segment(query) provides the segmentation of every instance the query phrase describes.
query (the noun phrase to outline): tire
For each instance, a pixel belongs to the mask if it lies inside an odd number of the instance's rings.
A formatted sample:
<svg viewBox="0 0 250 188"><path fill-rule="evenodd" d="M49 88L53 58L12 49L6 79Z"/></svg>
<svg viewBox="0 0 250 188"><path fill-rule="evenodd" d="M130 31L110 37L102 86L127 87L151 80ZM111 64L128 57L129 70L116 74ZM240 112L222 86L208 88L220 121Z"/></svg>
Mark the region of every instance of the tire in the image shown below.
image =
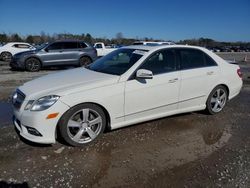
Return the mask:
<svg viewBox="0 0 250 188"><path fill-rule="evenodd" d="M81 66L85 67L92 63L92 61L89 57L83 56L85 57L81 57L79 61L79 66L80 66L83 67Z"/></svg>
<svg viewBox="0 0 250 188"><path fill-rule="evenodd" d="M59 131L60 135L64 140L66 142L72 146L84 146L90 143L93 143L103 132L106 126L106 117L104 112L101 107L98 106L98 105L88 103L82 104L73 107L64 114L60 120L58 126Z"/></svg>
<svg viewBox="0 0 250 188"><path fill-rule="evenodd" d="M210 94L207 100L206 105L206 111L210 114L216 114L222 111L226 104L228 99L228 92L225 86L219 85L220 86L215 87Z"/></svg>
<svg viewBox="0 0 250 188"><path fill-rule="evenodd" d="M6 62L10 62L12 58L12 54L9 52L2 52L1 55L1 59Z"/></svg>
<svg viewBox="0 0 250 188"><path fill-rule="evenodd" d="M26 60L25 63L25 69L30 72L36 72L40 70L41 68L41 64L39 60L35 58L30 58Z"/></svg>

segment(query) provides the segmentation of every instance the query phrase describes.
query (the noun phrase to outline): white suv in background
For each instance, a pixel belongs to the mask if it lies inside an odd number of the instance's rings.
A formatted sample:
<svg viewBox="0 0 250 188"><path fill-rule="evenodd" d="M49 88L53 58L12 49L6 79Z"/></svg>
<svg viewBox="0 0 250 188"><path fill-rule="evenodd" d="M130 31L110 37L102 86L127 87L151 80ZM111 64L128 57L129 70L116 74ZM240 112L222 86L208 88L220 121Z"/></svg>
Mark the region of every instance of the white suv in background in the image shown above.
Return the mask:
<svg viewBox="0 0 250 188"><path fill-rule="evenodd" d="M4 61L10 61L13 55L15 55L17 53L27 51L33 50L37 49L33 46L27 43L19 42L12 42L5 44L6 45L0 47L0 59Z"/></svg>

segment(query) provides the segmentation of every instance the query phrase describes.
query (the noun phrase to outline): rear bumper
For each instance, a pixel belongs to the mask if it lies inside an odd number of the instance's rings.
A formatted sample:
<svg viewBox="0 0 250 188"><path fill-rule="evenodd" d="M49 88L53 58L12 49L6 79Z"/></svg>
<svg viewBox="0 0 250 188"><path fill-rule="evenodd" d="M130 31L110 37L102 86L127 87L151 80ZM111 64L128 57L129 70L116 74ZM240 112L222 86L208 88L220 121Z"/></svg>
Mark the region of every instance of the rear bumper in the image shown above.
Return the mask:
<svg viewBox="0 0 250 188"><path fill-rule="evenodd" d="M237 86L230 88L230 91L228 99L230 100L235 97L239 94L241 90L243 85L243 81L241 80L239 84Z"/></svg>

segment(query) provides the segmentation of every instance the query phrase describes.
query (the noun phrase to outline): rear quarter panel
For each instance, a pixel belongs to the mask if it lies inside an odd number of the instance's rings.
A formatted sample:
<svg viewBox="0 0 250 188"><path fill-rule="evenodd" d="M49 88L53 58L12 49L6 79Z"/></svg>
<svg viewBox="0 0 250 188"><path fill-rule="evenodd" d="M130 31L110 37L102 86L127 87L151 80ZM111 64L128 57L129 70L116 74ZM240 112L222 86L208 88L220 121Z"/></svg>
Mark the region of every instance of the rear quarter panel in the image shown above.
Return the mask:
<svg viewBox="0 0 250 188"><path fill-rule="evenodd" d="M207 54L213 58L218 64L220 69L221 75L218 79L215 85L224 84L229 87L229 100L238 95L241 89L243 84L242 79L238 76L237 71L240 67L237 65L228 63L223 59L214 53L208 50L205 50Z"/></svg>
<svg viewBox="0 0 250 188"><path fill-rule="evenodd" d="M242 79L238 76L237 71L240 67L237 65L227 63L223 66L222 67L222 72L224 79L225 77L225 83L226 81L228 88L229 86L229 100L238 95L241 89L243 84Z"/></svg>

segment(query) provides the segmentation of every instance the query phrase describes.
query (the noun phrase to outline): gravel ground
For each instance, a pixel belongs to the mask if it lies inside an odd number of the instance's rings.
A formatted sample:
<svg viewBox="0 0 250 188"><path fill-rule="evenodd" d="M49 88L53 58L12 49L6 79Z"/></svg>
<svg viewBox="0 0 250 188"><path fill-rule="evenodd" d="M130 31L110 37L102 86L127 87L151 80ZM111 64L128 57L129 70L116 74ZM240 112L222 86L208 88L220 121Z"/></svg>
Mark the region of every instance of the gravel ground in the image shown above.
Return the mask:
<svg viewBox="0 0 250 188"><path fill-rule="evenodd" d="M8 120L5 126L0 128L0 187L8 186L33 187L156 187L250 187L250 129L249 125L250 119L250 83L248 79L250 63L241 63L244 73L244 86L239 96L230 101L222 113L214 116L207 115L200 112L181 114L120 129L105 133L98 141L85 147L79 148L70 147L60 142L53 145L39 145L28 142L18 137ZM45 70L38 73L12 72L4 64L0 69L0 76L1 96L5 101L11 90L21 83L38 76L54 72L54 70Z"/></svg>

